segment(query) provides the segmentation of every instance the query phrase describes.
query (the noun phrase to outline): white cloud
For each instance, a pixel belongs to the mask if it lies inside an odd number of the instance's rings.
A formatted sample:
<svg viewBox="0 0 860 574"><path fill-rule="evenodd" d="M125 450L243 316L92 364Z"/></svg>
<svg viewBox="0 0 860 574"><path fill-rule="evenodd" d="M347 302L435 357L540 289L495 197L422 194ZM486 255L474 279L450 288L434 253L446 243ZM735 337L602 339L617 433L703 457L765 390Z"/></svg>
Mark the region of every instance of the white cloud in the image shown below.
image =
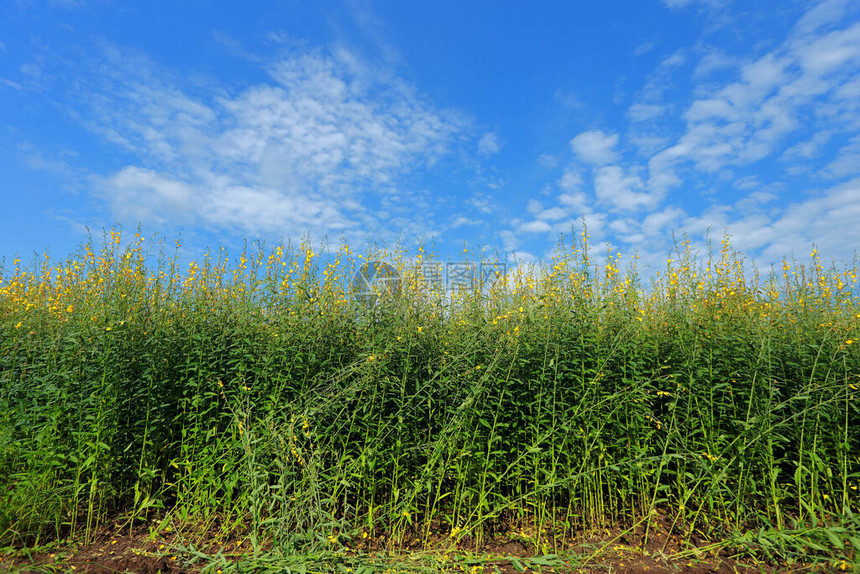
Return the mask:
<svg viewBox="0 0 860 574"><path fill-rule="evenodd" d="M783 152L781 159L785 161L808 160L819 154L821 146L825 144L830 140L832 133L828 131L817 132L810 140L800 142L790 147Z"/></svg>
<svg viewBox="0 0 860 574"><path fill-rule="evenodd" d="M28 167L35 169L53 173L63 180L67 184L78 178L75 169L66 160L63 156L69 157L74 157L79 154L71 151L66 151L53 157L46 156L30 144L19 144L16 149L23 157L24 161Z"/></svg>
<svg viewBox="0 0 860 574"><path fill-rule="evenodd" d="M206 86L217 97L196 96L180 79L154 67L148 60L108 47L98 67L106 72L98 80L101 89L85 94L89 109L82 120L89 128L138 157L140 161L103 179L103 187L115 214L140 220L173 221L180 216L210 227L233 229L241 233L274 232L293 237L311 230L320 234L348 231L366 234L378 231L373 206L384 205L385 214L406 226L402 231L427 230L428 209L415 210L419 193L397 184L410 175L429 168L448 154L467 124L456 114L435 108L399 78L381 80L355 56L341 49L330 55L319 52L296 54L272 63L268 68L274 83L255 84L233 94L217 86Z"/></svg>
<svg viewBox="0 0 860 574"><path fill-rule="evenodd" d="M671 9L682 9L691 6L699 6L709 8L714 8L722 5L726 3L726 0L662 0L664 5Z"/></svg>
<svg viewBox="0 0 860 574"><path fill-rule="evenodd" d="M539 200L531 199L527 202L526 211L532 214L535 214L543 210L543 205Z"/></svg>
<svg viewBox="0 0 860 574"><path fill-rule="evenodd" d="M860 135L852 138L849 143L840 149L835 159L825 168L825 172L830 176L839 178L857 175L860 171Z"/></svg>
<svg viewBox="0 0 860 574"><path fill-rule="evenodd" d="M762 186L762 182L758 176L754 175L750 175L735 179L732 185L735 189L744 190L748 190L758 188Z"/></svg>
<svg viewBox="0 0 860 574"><path fill-rule="evenodd" d="M667 136L651 131L633 131L627 135L627 140L638 149L640 154L644 156L650 157L668 146L671 141Z"/></svg>
<svg viewBox="0 0 860 574"><path fill-rule="evenodd" d="M822 253L848 261L853 257L854 251L860 243L860 228L856 223L860 218L860 178L856 178L806 199L794 202L770 215L760 211L735 210L725 205L716 206L699 216L689 218L684 222L685 227L693 232L702 233L709 228L714 232L729 231L733 247L748 253L758 252L759 263L765 265L776 264L783 258L816 245Z"/></svg>
<svg viewBox="0 0 860 574"><path fill-rule="evenodd" d="M734 67L736 63L735 59L719 49L711 48L705 54L698 62L693 73L693 77L700 80L705 78L717 71L728 69Z"/></svg>
<svg viewBox="0 0 860 574"><path fill-rule="evenodd" d="M684 211L676 206L669 206L658 212L651 213L644 218L641 225L642 232L646 235L651 236L661 236L667 231L672 231L675 225L684 215Z"/></svg>
<svg viewBox="0 0 860 574"><path fill-rule="evenodd" d="M645 84L639 91L636 98L638 103L657 105L664 105L665 95L673 86L675 82L673 77L679 70L687 60L687 54L685 49L679 49L662 59L654 71L649 75Z"/></svg>
<svg viewBox="0 0 860 574"><path fill-rule="evenodd" d="M814 77L820 77L828 74L851 63L856 63L860 55L860 22L847 29L834 31L810 41L801 41L797 43L795 54L803 71Z"/></svg>
<svg viewBox="0 0 860 574"><path fill-rule="evenodd" d="M516 266L508 272L508 275L513 278L516 274L516 267L519 266L528 266L537 262L537 257L530 252L522 251L515 251L511 253L511 259ZM530 272L526 268L525 273Z"/></svg>
<svg viewBox="0 0 860 574"><path fill-rule="evenodd" d="M678 67L682 65L686 62L686 55L685 51L679 49L661 61L659 68L665 69L669 69Z"/></svg>
<svg viewBox="0 0 860 574"><path fill-rule="evenodd" d="M568 216L568 211L560 207L554 207L543 210L538 215L539 219L547 221L557 221L563 219Z"/></svg>
<svg viewBox="0 0 860 574"><path fill-rule="evenodd" d="M577 172L567 168L564 172L558 183L559 187L564 191L571 192L579 189L584 184L581 175Z"/></svg>
<svg viewBox="0 0 860 574"><path fill-rule="evenodd" d="M555 101L564 108L569 109L578 109L583 107L583 103L579 96L572 92L560 89L556 89L553 96Z"/></svg>
<svg viewBox="0 0 860 574"><path fill-rule="evenodd" d="M541 167L548 168L555 167L558 163L559 157L549 154L541 154L538 158L537 162Z"/></svg>
<svg viewBox="0 0 860 574"><path fill-rule="evenodd" d="M110 177L101 179L98 186L104 196L108 199L114 212L123 218L130 218L137 221L150 221L158 223L181 220L188 216L192 208L196 194L194 188L186 183L165 177L154 171L133 166L129 166Z"/></svg>
<svg viewBox="0 0 860 574"><path fill-rule="evenodd" d="M497 134L493 132L488 132L482 136L478 143L478 154L480 155L487 156L495 154L500 151L500 143Z"/></svg>
<svg viewBox="0 0 860 574"><path fill-rule="evenodd" d="M666 190L681 183L680 167L689 160L700 171L716 173L729 167L749 165L771 155L783 145L790 134L811 126L801 118L810 116L821 125L819 132L826 135L814 136L810 143L783 152L784 159L811 158L819 147L830 136L825 134L836 117L840 118L840 127L844 129L854 121L860 124L860 112L854 99L839 98L839 94L849 91L857 76L860 63L860 23L846 29L831 31L818 36L796 36L778 48L740 66L736 80L720 88L711 85L709 95L694 100L684 114L686 129L675 144L654 155L650 162L651 172L648 186L654 190ZM846 174L844 169L835 172Z"/></svg>
<svg viewBox="0 0 860 574"><path fill-rule="evenodd" d="M203 208L204 219L242 231L249 230L253 232L270 231L280 228L295 229L304 229L315 234L327 231L339 231L352 227L352 222L346 218L337 205L319 198L309 197L305 194L285 192L281 190L241 186L227 186L206 195L207 204ZM309 223L317 222L316 226Z"/></svg>
<svg viewBox="0 0 860 574"><path fill-rule="evenodd" d="M650 120L663 115L666 111L666 106L657 104L634 103L628 110L627 117L634 122L642 122Z"/></svg>
<svg viewBox="0 0 860 574"><path fill-rule="evenodd" d="M19 83L9 79L0 77L0 85L4 86L7 88L15 89L20 91L25 88Z"/></svg>
<svg viewBox="0 0 860 574"><path fill-rule="evenodd" d="M558 196L558 199L561 205L563 205L566 210L575 214L585 211L587 207L587 197L585 193L581 192L570 192L568 193L564 193Z"/></svg>
<svg viewBox="0 0 860 574"><path fill-rule="evenodd" d="M624 169L618 166L607 166L599 168L596 172L594 184L597 197L600 201L610 204L614 209L621 211L635 211L655 206L656 198L646 192L643 180L636 174L625 173Z"/></svg>
<svg viewBox="0 0 860 574"><path fill-rule="evenodd" d="M822 28L840 21L849 11L852 4L852 0L824 0L818 2L808 11L801 17L795 26L794 33L800 35L805 35L814 33L818 31Z"/></svg>
<svg viewBox="0 0 860 574"><path fill-rule="evenodd" d="M466 226L480 226L485 222L482 220L469 218L462 216L458 216L448 227L448 229L453 229Z"/></svg>
<svg viewBox="0 0 860 574"><path fill-rule="evenodd" d="M636 47L633 53L634 56L639 57L649 52L656 46L656 42L645 42Z"/></svg>
<svg viewBox="0 0 860 574"><path fill-rule="evenodd" d="M502 241L505 252L510 252L519 248L521 241L520 237L514 230L506 229L499 232L499 237Z"/></svg>
<svg viewBox="0 0 860 574"><path fill-rule="evenodd" d="M491 203L491 196L477 192L466 202L482 213L488 214L492 212L493 210Z"/></svg>
<svg viewBox="0 0 860 574"><path fill-rule="evenodd" d="M751 46L748 57L725 53L714 48L679 50L665 58L648 78L626 113L632 125L627 132L593 130L581 133L570 142L575 156L555 183L554 204L533 204L529 223L514 222L515 232L557 232L573 222L571 216L582 214L589 223L593 245L598 236L637 249L649 266L665 265L665 254L672 250L669 231L690 232L699 248L706 245L701 238L730 232L732 245L763 264L778 262L784 255L816 245L823 253L849 261L860 240L860 132L860 21L845 18L849 10L860 12L860 5L828 1L816 3L782 43ZM692 97L679 116L674 113L684 95L675 93L689 78L693 80ZM830 178L855 179L824 190L810 191ZM704 55L690 67L685 65L687 56L697 52ZM590 165L593 180L583 180L583 164ZM692 211L703 199L712 204L704 210ZM675 2L677 8L694 2Z"/></svg>
<svg viewBox="0 0 860 574"><path fill-rule="evenodd" d="M618 135L613 133L609 134L599 130L596 130L579 133L570 143L575 154L584 162L596 165L602 165L614 162L617 158L617 154L614 148L617 144L619 139Z"/></svg>
<svg viewBox="0 0 860 574"><path fill-rule="evenodd" d="M683 181L677 172L677 165L689 152L689 143L682 142L661 151L654 155L649 161L648 169L649 169L648 187L651 191L662 195L666 194L668 190L681 184Z"/></svg>
<svg viewBox="0 0 860 574"><path fill-rule="evenodd" d="M550 225L546 222L541 220L533 220L533 221L519 225L519 231L526 233L542 233L550 231L552 229Z"/></svg>

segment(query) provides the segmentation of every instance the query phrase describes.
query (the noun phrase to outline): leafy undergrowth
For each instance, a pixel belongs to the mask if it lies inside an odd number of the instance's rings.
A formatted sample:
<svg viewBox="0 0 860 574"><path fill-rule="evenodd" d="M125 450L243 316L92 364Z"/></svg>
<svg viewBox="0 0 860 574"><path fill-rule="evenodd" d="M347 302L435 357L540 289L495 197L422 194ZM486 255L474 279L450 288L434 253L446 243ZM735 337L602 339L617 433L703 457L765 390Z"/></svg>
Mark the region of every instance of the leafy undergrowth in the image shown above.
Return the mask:
<svg viewBox="0 0 860 574"><path fill-rule="evenodd" d="M321 570L379 560L403 569L414 559L432 571L447 550L490 567L490 548L524 548L504 566L537 566L554 554L568 568L597 568L614 551L633 561L659 561L665 552L677 566L709 549L745 564L850 566L860 544L855 516L860 498L860 326L857 267L827 268L815 250L806 264L787 260L764 280L724 241L720 251L701 260L686 241L647 283L613 251L595 260L583 236L561 244L551 264L492 275L493 265L476 264L488 282L439 291L416 271L432 260L424 253L372 251L357 256L346 246L316 254L309 245L250 248L233 260L222 250L183 267L163 247L113 231L99 249L90 241L75 258L0 270L0 545L33 548L58 540L75 540L85 552L110 534L115 516L137 525L194 526L206 536L171 535L165 548L204 549L192 567L228 568L227 541L242 539L243 564L258 570L287 568L293 558ZM355 293L351 277L386 270L378 290ZM187 549L162 567L197 557Z"/></svg>

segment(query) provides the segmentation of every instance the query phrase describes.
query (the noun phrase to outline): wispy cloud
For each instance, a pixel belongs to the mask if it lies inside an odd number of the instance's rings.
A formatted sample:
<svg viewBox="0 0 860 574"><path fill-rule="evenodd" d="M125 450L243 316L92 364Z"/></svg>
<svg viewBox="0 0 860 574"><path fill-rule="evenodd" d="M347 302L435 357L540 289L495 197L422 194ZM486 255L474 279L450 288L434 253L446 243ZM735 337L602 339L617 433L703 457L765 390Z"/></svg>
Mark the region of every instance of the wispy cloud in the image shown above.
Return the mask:
<svg viewBox="0 0 860 574"><path fill-rule="evenodd" d="M583 162L595 165L601 165L615 162L618 156L615 148L618 143L619 138L617 134L613 133L606 133L600 130L594 130L581 133L571 140L570 144L573 151Z"/></svg>
<svg viewBox="0 0 860 574"><path fill-rule="evenodd" d="M601 202L609 205L612 209L622 211L635 211L654 206L659 198L646 192L645 183L638 174L625 172L621 166L607 166L597 169L594 178L594 186L597 199Z"/></svg>
<svg viewBox="0 0 860 574"><path fill-rule="evenodd" d="M682 182L675 169L682 162L692 162L696 169L712 173L728 167L749 165L771 155L783 145L788 135L809 127L801 118L811 116L824 129L832 129L834 116L839 117L841 129L858 119L852 103L840 97L840 90L849 89L849 80L856 78L860 61L860 23L847 28L830 31L822 35L795 36L779 48L742 65L736 80L712 92L710 96L697 98L683 114L687 128L675 144L656 154L651 160L651 182L654 187L673 187ZM787 152L788 158L814 153L814 143ZM815 112L813 107L826 112Z"/></svg>
<svg viewBox="0 0 860 574"><path fill-rule="evenodd" d="M644 55L648 53L654 49L656 45L656 42L644 42L638 46L636 48L633 53L634 57L639 57Z"/></svg>
<svg viewBox="0 0 860 574"><path fill-rule="evenodd" d="M711 229L720 232L724 229L730 230L734 247L757 255L761 264L768 265L780 261L783 257L800 256L814 244L823 252L839 257L851 258L857 246L856 222L860 216L860 177L830 188L823 190L804 200L793 202L772 212L750 209L748 204L744 206L718 205L698 216L687 218L684 223L686 228L698 233Z"/></svg>
<svg viewBox="0 0 860 574"><path fill-rule="evenodd" d="M662 115L666 112L666 106L655 104L635 103L628 109L627 116L632 122L644 122L658 117Z"/></svg>
<svg viewBox="0 0 860 574"><path fill-rule="evenodd" d="M666 102L665 95L674 85L673 75L676 74L677 70L687 62L687 55L684 49L679 49L664 57L653 72L649 75L645 84L636 94L634 103L628 108L627 117L630 121L636 123L647 122L661 117L671 111L672 105Z"/></svg>
<svg viewBox="0 0 860 574"><path fill-rule="evenodd" d="M736 246L766 265L790 252L808 249L814 243L833 255L849 258L860 239L860 166L860 23L847 16L860 10L846 2L830 0L813 4L783 40L766 51L758 49L749 54L732 54L712 48L680 49L665 57L648 77L626 114L629 129L589 130L571 140L572 155L556 185L555 205L541 205L530 220L515 222L520 233L555 233L554 221L570 223L576 215L584 217L592 236L638 249L646 261L659 262L655 253L671 251L670 230L685 230L701 238L708 232L719 234L728 229ZM794 200L785 195L784 173L803 174L804 180L791 182ZM717 7L718 2L665 2L678 9L693 5ZM685 105L677 85L690 85ZM566 215L554 220L547 215Z"/></svg>
<svg viewBox="0 0 860 574"><path fill-rule="evenodd" d="M384 82L366 71L358 57L343 49L290 54L265 66L272 82L253 85L233 94L227 86L187 86L164 70L158 70L146 59L109 45L96 65L95 81L100 88L85 93L88 108L81 113L81 122L105 139L137 157L135 162L97 178L100 192L116 215L136 220L179 223L189 222L246 233L280 233L289 237L303 234L397 232L380 222L375 214L412 225L415 229L426 229L426 220L411 208L416 198L404 184L411 175L426 170L450 153L467 124L458 114L435 108L410 85L395 77ZM488 140L483 145L488 151L494 143Z"/></svg>
<svg viewBox="0 0 860 574"><path fill-rule="evenodd" d="M825 167L825 173L831 177L842 178L855 175L860 174L860 135L852 137L848 144L840 149L835 159Z"/></svg>
<svg viewBox="0 0 860 574"><path fill-rule="evenodd" d="M662 0L664 5L671 9L682 9L694 6L712 9L723 6L729 3L729 0Z"/></svg>
<svg viewBox="0 0 860 574"><path fill-rule="evenodd" d="M733 68L737 64L736 59L730 56L723 51L716 48L708 48L700 59L696 65L693 76L697 80L707 79L714 72Z"/></svg>
<svg viewBox="0 0 860 574"><path fill-rule="evenodd" d="M500 151L501 147L498 136L495 132L488 132L483 135L479 141L477 150L479 155L487 156L496 154Z"/></svg>
<svg viewBox="0 0 860 574"><path fill-rule="evenodd" d="M111 205L113 211L122 219L163 224L169 221L179 223L188 219L198 198L195 188L184 182L168 178L153 170L131 166L122 169L117 173L101 180L100 188Z"/></svg>
<svg viewBox="0 0 860 574"><path fill-rule="evenodd" d="M813 4L811 8L800 18L795 26L794 32L799 35L805 35L812 34L830 26L843 20L843 18L851 12L852 3L856 7L856 5L850 0L822 0Z"/></svg>

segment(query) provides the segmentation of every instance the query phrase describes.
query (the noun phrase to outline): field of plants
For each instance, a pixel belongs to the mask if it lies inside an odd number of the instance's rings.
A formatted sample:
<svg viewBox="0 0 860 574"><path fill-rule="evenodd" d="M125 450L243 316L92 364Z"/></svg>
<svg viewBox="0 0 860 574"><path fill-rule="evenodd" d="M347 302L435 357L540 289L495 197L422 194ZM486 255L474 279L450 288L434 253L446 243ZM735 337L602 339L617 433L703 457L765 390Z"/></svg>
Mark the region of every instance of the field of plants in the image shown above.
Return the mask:
<svg viewBox="0 0 860 574"><path fill-rule="evenodd" d="M675 540L677 555L690 560L711 553L748 557L776 570L789 564L855 569L860 554L860 295L857 268L832 268L814 251L759 278L725 240L712 254L694 254L686 241L647 282L636 274L632 254L589 253L585 233L562 239L553 262L529 272L515 270L480 289L436 294L414 269L430 257L421 249L353 252L346 245L314 253L309 245L249 246L242 254L214 251L186 266L179 246L113 231L64 261L10 262L0 269L0 545L19 556L22 548L93 542L107 529L170 537L174 552L209 573L241 569L242 559L260 572L316 563L318 571L363 563L382 553L411 552L428 558L419 569L453 551L479 556L491 541L517 541L535 559L531 564L600 565L601 556L628 543L631 553ZM350 280L367 260L388 262L402 273L399 288L382 294L371 308L350 293ZM583 540L600 540L583 551Z"/></svg>

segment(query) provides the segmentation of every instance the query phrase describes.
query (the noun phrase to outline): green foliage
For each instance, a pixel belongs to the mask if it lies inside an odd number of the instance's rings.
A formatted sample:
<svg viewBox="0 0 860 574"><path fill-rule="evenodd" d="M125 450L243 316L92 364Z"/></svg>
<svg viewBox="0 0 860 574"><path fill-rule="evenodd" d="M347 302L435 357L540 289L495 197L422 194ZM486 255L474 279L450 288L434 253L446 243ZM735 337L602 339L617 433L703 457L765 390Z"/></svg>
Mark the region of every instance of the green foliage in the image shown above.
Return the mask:
<svg viewBox="0 0 860 574"><path fill-rule="evenodd" d="M89 538L107 520L157 520L164 528L194 528L226 538L248 535L257 552L271 544L280 551L380 544L392 548L416 541L480 541L497 530L521 533L541 555L565 547L575 535L591 528L649 523L657 512L669 518L673 532L718 537L757 532L767 549L842 545L859 541L853 516L860 501L860 352L856 270L824 270L816 253L808 266L785 263L782 272L759 284L725 242L719 260L696 263L686 243L646 290L633 270L621 274L616 253L595 264L583 242L561 247L551 269L513 276L489 293L431 294L404 268L405 252L391 255L404 274L404 286L369 312L350 300L347 285L358 263L346 247L318 256L307 247L248 250L232 263L222 251L179 272L175 258L151 260L140 237L125 246L114 231L97 254L91 242L66 263L0 277L0 543L30 542L45 536Z"/></svg>

